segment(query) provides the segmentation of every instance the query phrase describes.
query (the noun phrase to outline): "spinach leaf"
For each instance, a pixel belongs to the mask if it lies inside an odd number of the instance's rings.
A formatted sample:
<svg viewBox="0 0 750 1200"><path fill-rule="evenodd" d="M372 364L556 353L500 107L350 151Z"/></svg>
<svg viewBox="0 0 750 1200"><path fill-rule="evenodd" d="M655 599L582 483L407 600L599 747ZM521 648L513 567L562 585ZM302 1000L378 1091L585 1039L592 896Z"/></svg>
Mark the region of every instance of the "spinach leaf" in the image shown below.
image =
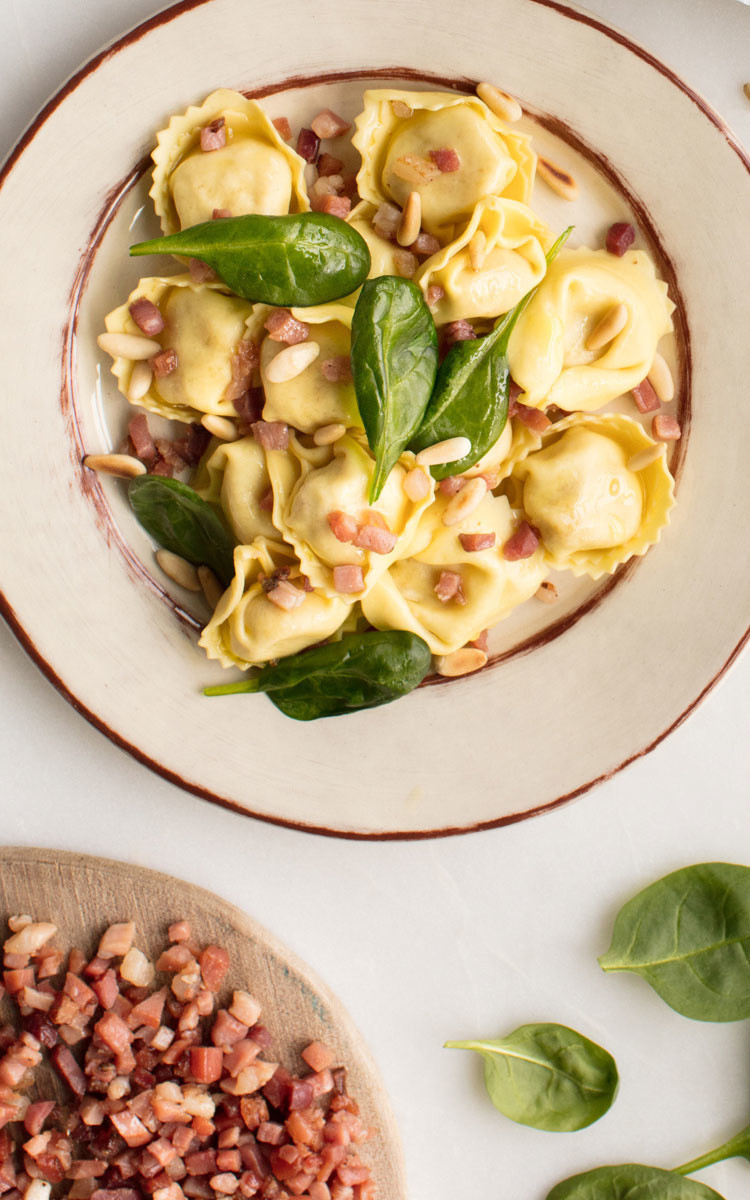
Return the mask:
<svg viewBox="0 0 750 1200"><path fill-rule="evenodd" d="M572 1177L556 1185L545 1200L722 1200L719 1194L704 1184L685 1178L677 1173L653 1167L634 1164L625 1164L614 1166L603 1166Z"/></svg>
<svg viewBox="0 0 750 1200"><path fill-rule="evenodd" d="M382 276L364 283L357 302L352 323L351 354L352 373L359 411L376 463L370 490L370 503L377 499L393 466L420 426L435 381L438 355L436 326L418 286L408 280L394 276Z"/></svg>
<svg viewBox="0 0 750 1200"><path fill-rule="evenodd" d="M358 232L341 219L327 214L311 212L282 216L247 215L202 223L172 235L136 244L129 249L133 256L168 253L193 256L210 265L235 294L249 300L287 307L316 305L337 299L354 291L366 278L370 268L370 254L366 242Z"/></svg>
<svg viewBox="0 0 750 1200"><path fill-rule="evenodd" d="M492 1102L503 1114L516 1122L549 1131L570 1131L582 1129L600 1118L612 1105L618 1086L618 1075L615 1061L605 1049L568 1027L552 1023L523 1025L505 1038L485 1041L447 1042L446 1047L474 1050L483 1057L486 1088Z"/></svg>
<svg viewBox="0 0 750 1200"><path fill-rule="evenodd" d="M143 475L133 479L128 486L128 497L137 520L161 546L196 565L205 564L212 568L226 586L234 576L233 559L234 541L213 508L187 485L174 479L151 475Z"/></svg>
<svg viewBox="0 0 750 1200"><path fill-rule="evenodd" d="M234 684L205 688L204 694L210 696L244 693L264 692L283 713L296 720L310 720L343 714L388 703L413 690L423 679L431 666L431 653L423 639L405 630L346 635L338 642L308 650L281 660L276 665L265 667L253 678Z"/></svg>
<svg viewBox="0 0 750 1200"><path fill-rule="evenodd" d="M431 467L432 473L436 480L461 473L477 463L499 439L507 420L510 377L507 354L511 335L518 320L538 289L539 284L523 297L515 307L500 320L493 331L484 337L455 343L441 365L423 421L409 447L416 452L438 442L460 436L470 438L471 450L460 460ZM547 263L551 263L572 231L570 226L556 241L546 255Z"/></svg>
<svg viewBox="0 0 750 1200"><path fill-rule="evenodd" d="M630 971L641 975L674 1010L690 1018L709 1021L733 1021L750 1017L750 867L723 863L708 863L686 867L670 874L641 891L622 908L615 921L612 944L599 961L604 971Z"/></svg>

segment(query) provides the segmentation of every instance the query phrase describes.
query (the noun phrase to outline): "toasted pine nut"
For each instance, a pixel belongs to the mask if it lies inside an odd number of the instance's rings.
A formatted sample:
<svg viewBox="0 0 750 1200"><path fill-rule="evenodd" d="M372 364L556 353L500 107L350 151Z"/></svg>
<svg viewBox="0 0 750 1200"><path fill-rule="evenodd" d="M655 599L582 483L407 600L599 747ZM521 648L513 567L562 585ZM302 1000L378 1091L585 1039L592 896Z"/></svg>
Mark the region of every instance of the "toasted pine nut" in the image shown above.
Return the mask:
<svg viewBox="0 0 750 1200"><path fill-rule="evenodd" d="M202 589L196 568L185 559L172 552L165 549L160 549L155 553L155 558L160 568L167 577L180 586L192 592L200 592Z"/></svg>
<svg viewBox="0 0 750 1200"><path fill-rule="evenodd" d="M666 452L666 447L664 442L659 442L647 447L633 455L629 460L627 464L627 469L632 472L636 473L646 468L659 459L664 457Z"/></svg>
<svg viewBox="0 0 750 1200"><path fill-rule="evenodd" d="M124 333L107 333L100 334L97 340L97 346L114 358L121 357L135 361L146 360L158 354L162 349L161 343L140 335Z"/></svg>
<svg viewBox="0 0 750 1200"><path fill-rule="evenodd" d="M578 194L578 186L574 177L568 172L550 160L539 156L537 167L539 176L551 189L564 199L569 200L575 199Z"/></svg>
<svg viewBox="0 0 750 1200"><path fill-rule="evenodd" d="M419 466L407 472L403 480L403 490L407 497L413 502L418 502L425 498L429 493L430 489L430 481L428 476Z"/></svg>
<svg viewBox="0 0 750 1200"><path fill-rule="evenodd" d="M550 604L556 602L558 598L558 592L554 583L549 580L545 580L540 585L535 594L536 598L545 603Z"/></svg>
<svg viewBox="0 0 750 1200"><path fill-rule="evenodd" d="M138 459L129 454L86 455L82 461L85 466L99 473L107 474L121 478L134 478L147 473L146 466Z"/></svg>
<svg viewBox="0 0 750 1200"><path fill-rule="evenodd" d="M391 101L391 105L394 115L400 119L407 120L413 116L413 110L409 105L402 101L398 100Z"/></svg>
<svg viewBox="0 0 750 1200"><path fill-rule="evenodd" d="M206 565L202 565L197 568L198 578L205 597L212 611L215 610L223 594L224 590L219 580L211 568Z"/></svg>
<svg viewBox="0 0 750 1200"><path fill-rule="evenodd" d="M346 434L346 426L341 423L333 423L328 425L320 427L313 433L313 441L315 445L320 446L330 445L337 441Z"/></svg>
<svg viewBox="0 0 750 1200"><path fill-rule="evenodd" d="M484 263L487 252L487 238L483 231L477 230L470 240L468 247L468 252L471 266L474 271L480 271Z"/></svg>
<svg viewBox="0 0 750 1200"><path fill-rule="evenodd" d="M430 466L459 461L467 455L471 449L471 440L466 437L454 437L428 446L416 454L416 461L419 466Z"/></svg>
<svg viewBox="0 0 750 1200"><path fill-rule="evenodd" d="M624 303L620 303L611 307L590 333L585 344L587 350L598 350L613 340L626 326L629 314L628 307Z"/></svg>
<svg viewBox="0 0 750 1200"><path fill-rule="evenodd" d="M320 354L320 345L314 341L308 340L284 347L268 364L265 371L267 380L273 383L280 383L287 382L301 374Z"/></svg>
<svg viewBox="0 0 750 1200"><path fill-rule="evenodd" d="M204 414L201 418L201 424L209 433L223 441L230 442L238 439L239 435L236 424L231 419L212 414Z"/></svg>
<svg viewBox="0 0 750 1200"><path fill-rule="evenodd" d="M657 352L655 356L647 377L657 395L658 399L663 403L669 403L674 399L675 391L674 381L669 367L662 355Z"/></svg>
<svg viewBox="0 0 750 1200"><path fill-rule="evenodd" d="M488 661L486 653L479 649L471 647L464 647L448 655L437 657L435 661L435 667L437 674L446 677L458 677L476 671L485 665Z"/></svg>
<svg viewBox="0 0 750 1200"><path fill-rule="evenodd" d="M421 228L421 217L422 211L421 196L418 191L411 191L404 206L397 233L398 244L403 247L407 247L417 240Z"/></svg>
<svg viewBox="0 0 750 1200"><path fill-rule="evenodd" d="M522 108L516 99L508 93L487 82L478 84L476 91L479 97L495 115L508 122L514 122L520 119L522 115Z"/></svg>
<svg viewBox="0 0 750 1200"><path fill-rule="evenodd" d="M137 404L149 390L153 377L153 371L149 362L144 360L139 360L134 363L127 391L127 398L132 403Z"/></svg>
<svg viewBox="0 0 750 1200"><path fill-rule="evenodd" d="M487 482L481 475L468 480L466 484L448 503L443 513L442 523L447 526L451 526L457 524L477 508L487 493Z"/></svg>

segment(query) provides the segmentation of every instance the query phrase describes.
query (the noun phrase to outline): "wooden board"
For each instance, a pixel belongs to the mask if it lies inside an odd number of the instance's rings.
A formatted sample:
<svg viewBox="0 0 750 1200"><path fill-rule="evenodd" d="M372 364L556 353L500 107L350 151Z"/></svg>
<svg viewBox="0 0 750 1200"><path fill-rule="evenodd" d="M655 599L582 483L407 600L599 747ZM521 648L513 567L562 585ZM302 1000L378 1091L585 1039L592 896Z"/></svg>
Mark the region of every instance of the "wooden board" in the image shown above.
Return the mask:
<svg viewBox="0 0 750 1200"><path fill-rule="evenodd" d="M91 956L103 929L114 921L135 920L136 945L154 958L166 945L167 924L180 918L188 919L199 942L225 946L232 958L227 987L245 987L264 1005L261 1019L272 1032L275 1041L264 1057L280 1061L295 1073L305 1066L298 1052L314 1038L334 1048L337 1062L347 1067L348 1090L360 1103L365 1123L378 1129L378 1135L362 1147L363 1156L371 1165L382 1200L406 1200L407 1192L400 1138L376 1066L345 1009L308 967L256 922L211 892L164 874L107 859L53 850L0 847L0 928L7 937L7 916L27 912L37 920L52 920L59 928L55 943L65 950L75 945Z"/></svg>

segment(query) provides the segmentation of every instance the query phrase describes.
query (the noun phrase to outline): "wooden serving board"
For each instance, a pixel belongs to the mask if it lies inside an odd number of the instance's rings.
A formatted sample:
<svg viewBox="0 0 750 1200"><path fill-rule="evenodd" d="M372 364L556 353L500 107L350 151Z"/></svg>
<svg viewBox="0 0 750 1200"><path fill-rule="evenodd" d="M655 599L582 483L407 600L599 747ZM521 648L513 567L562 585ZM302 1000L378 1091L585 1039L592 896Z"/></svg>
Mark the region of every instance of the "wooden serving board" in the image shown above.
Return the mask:
<svg viewBox="0 0 750 1200"><path fill-rule="evenodd" d="M344 1007L307 966L255 921L213 893L171 876L112 860L54 850L0 847L0 928L4 937L8 936L7 917L15 913L30 913L35 919L55 922L59 931L54 943L66 950L75 945L91 956L104 928L115 921L135 920L136 945L154 958L167 944L166 929L173 920L188 919L199 942L223 945L232 957L226 988L243 987L253 993L263 1005L262 1019L275 1039L264 1057L271 1061L280 1061L295 1073L305 1067L298 1053L311 1040L320 1040L334 1049L337 1063L347 1066L348 1091L359 1101L365 1122L379 1131L362 1149L363 1158L372 1166L380 1200L406 1200L407 1194L403 1156L397 1127L374 1061Z"/></svg>

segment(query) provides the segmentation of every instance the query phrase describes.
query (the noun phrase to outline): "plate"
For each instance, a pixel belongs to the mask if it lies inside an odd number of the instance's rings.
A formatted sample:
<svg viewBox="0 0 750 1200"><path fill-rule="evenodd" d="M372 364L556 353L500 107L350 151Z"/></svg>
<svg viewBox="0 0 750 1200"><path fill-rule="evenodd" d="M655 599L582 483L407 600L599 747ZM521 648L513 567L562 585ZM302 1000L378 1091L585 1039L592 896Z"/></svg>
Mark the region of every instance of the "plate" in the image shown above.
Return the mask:
<svg viewBox="0 0 750 1200"><path fill-rule="evenodd" d="M66 949L76 945L88 955L95 952L98 936L109 923L132 919L136 926L136 945L154 959L166 947L166 925L172 920L187 919L199 943L225 946L232 959L226 988L247 988L261 1002L263 1019L274 1038L270 1051L292 1070L299 1069L299 1051L312 1040L318 1040L334 1049L337 1062L347 1067L347 1088L360 1105L365 1123L379 1132L363 1146L363 1157L371 1167L380 1195L407 1200L404 1162L398 1132L378 1071L359 1033L340 1002L308 968L262 926L213 893L173 877L126 863L56 850L0 847L0 920L16 912L30 913L36 920L53 920L58 927L57 944ZM50 1072L50 1083L57 1087L55 1072Z"/></svg>
<svg viewBox="0 0 750 1200"><path fill-rule="evenodd" d="M2 610L29 653L74 706L121 747L174 783L235 810L302 829L353 837L423 837L484 828L543 811L586 791L653 747L692 710L736 657L749 635L750 579L736 541L750 520L745 454L750 416L737 391L750 374L750 343L732 321L744 304L750 269L746 216L750 202L750 163L719 117L663 64L593 17L549 0L506 0L481 12L464 0L419 0L374 14L367 0L351 0L344 20L337 0L289 0L281 22L275 9L238 0L191 0L155 16L87 64L47 106L13 153L0 179L0 210L6 290L21 298L0 329L5 380L4 445L11 448L0 479ZM539 146L578 175L584 199L576 206L577 238L599 244L610 220L634 218L681 302L675 352L684 436L675 453L679 506L660 546L601 586L571 585L554 609L535 603L498 627L489 667L472 677L425 687L393 706L308 725L290 722L258 696L206 700L199 689L219 676L194 645L202 614L180 593L168 594L153 564L153 549L132 519L117 483L90 477L80 457L116 446L126 418L94 345L104 314L122 300L139 268L124 256L125 243L151 227L143 175L155 132L173 114L222 84L263 96L271 114L310 115L324 105L353 108L364 79L464 88L490 78L520 97ZM566 205L552 200L542 211L557 228L569 222Z"/></svg>

